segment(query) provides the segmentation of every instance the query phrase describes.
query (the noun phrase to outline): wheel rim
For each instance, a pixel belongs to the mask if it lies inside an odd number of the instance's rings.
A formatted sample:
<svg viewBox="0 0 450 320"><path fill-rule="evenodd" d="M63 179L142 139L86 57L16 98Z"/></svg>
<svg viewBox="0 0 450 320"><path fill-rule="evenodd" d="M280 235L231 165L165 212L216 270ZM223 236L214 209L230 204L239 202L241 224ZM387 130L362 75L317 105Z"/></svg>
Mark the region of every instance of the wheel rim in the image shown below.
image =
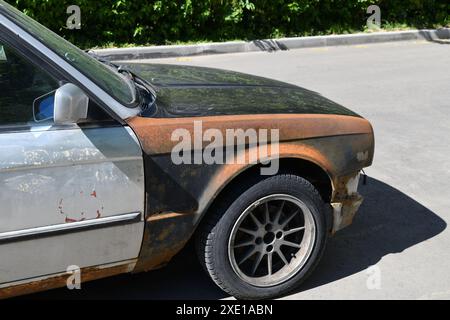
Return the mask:
<svg viewBox="0 0 450 320"><path fill-rule="evenodd" d="M315 243L316 227L312 213L305 203L295 197L284 194L275 194L263 198L255 202L244 211L234 225L229 238L228 249L229 260L235 273L243 280L249 284L261 287L273 286L284 282L290 279L298 273L306 263L312 252Z"/></svg>

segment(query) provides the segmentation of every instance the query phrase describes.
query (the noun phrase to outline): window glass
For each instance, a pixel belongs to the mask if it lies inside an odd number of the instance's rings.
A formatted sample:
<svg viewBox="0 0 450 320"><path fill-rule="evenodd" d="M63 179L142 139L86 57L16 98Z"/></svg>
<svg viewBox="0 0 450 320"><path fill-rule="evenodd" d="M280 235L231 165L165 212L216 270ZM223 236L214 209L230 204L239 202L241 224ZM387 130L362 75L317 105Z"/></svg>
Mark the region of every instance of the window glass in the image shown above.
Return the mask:
<svg viewBox="0 0 450 320"><path fill-rule="evenodd" d="M136 102L136 91L134 83L121 74L90 56L72 44L32 19L13 7L0 0L0 9L3 7L8 15L12 17L19 25L38 39L48 47L89 78L95 82L106 91L122 103L128 106Z"/></svg>
<svg viewBox="0 0 450 320"><path fill-rule="evenodd" d="M0 125L25 124L30 122L35 123L33 113L33 103L46 95L51 95L59 86L56 80L43 70L33 64L27 59L23 57L15 50L0 41ZM45 100L45 109L50 121L53 115L53 104L51 98Z"/></svg>

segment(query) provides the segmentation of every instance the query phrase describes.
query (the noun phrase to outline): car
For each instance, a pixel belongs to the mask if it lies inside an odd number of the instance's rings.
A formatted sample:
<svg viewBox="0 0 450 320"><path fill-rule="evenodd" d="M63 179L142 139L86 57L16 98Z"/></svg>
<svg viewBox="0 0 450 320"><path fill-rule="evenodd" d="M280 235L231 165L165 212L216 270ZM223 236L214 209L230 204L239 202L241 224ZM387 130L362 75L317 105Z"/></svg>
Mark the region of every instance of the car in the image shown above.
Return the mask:
<svg viewBox="0 0 450 320"><path fill-rule="evenodd" d="M0 2L0 297L5 298L56 288L120 274L148 271L163 267L192 240L195 245L200 262L213 281L228 294L240 299L269 299L289 294L305 280L319 263L328 238L351 223L362 201L358 188L361 171L372 164L374 153L374 131L368 120L319 94L291 84L236 72L207 68L158 64L112 63L94 53L81 50L1 0Z"/></svg>

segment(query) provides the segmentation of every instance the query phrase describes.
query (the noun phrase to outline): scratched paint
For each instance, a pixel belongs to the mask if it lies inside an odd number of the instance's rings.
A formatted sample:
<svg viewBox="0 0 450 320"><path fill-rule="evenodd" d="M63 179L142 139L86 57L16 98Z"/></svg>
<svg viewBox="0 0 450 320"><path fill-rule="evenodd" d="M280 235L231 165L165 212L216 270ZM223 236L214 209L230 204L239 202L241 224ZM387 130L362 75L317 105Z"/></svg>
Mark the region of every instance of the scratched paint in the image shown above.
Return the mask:
<svg viewBox="0 0 450 320"><path fill-rule="evenodd" d="M142 155L140 147L124 128L117 127L109 129L67 130L17 133L0 135L0 150L2 154L0 166L0 201L2 208L0 215L0 232L4 232L94 219L120 214L143 211L144 186Z"/></svg>
<svg viewBox="0 0 450 320"><path fill-rule="evenodd" d="M20 132L4 133L0 135L0 150L3 154L0 163L0 202L2 206L0 213L0 233L46 226L68 224L130 213L144 212L144 174L141 148L130 130L123 127L104 128L55 130L41 129L41 132ZM143 220L123 225L115 225L93 230L89 230L2 244L0 248L0 257L9 257L0 261L0 286L23 279L32 282L32 278L65 271L68 265L78 265L82 268L131 259L135 259L138 255L144 230ZM41 283L31 283L28 287L34 290L46 289L45 281ZM45 256L40 248L45 248Z"/></svg>

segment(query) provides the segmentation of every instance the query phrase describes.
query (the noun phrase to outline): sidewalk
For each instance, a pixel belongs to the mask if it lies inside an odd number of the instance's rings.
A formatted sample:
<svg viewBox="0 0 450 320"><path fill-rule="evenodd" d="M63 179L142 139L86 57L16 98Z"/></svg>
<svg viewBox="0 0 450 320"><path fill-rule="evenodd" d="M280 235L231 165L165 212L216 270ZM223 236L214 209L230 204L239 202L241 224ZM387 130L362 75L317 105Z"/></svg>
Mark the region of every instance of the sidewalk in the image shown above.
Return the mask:
<svg viewBox="0 0 450 320"><path fill-rule="evenodd" d="M444 28L435 30L418 30L391 32L359 33L355 34L303 37L274 39L248 41L250 42L240 41L217 43L210 43L194 45L179 45L107 49L94 50L95 53L110 60L130 60L175 57L201 55L263 51L272 52L282 50L317 47L364 44L396 41L419 40L423 40L441 43L450 43L450 28Z"/></svg>

